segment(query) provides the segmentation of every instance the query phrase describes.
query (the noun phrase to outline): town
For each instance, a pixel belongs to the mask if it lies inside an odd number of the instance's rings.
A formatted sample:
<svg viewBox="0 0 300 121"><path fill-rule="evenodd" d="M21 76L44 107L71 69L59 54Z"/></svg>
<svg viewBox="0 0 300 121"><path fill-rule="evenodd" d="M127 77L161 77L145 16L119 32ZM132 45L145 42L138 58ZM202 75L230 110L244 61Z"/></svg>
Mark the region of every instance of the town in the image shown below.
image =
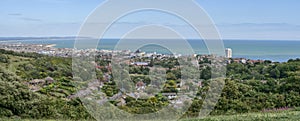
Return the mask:
<svg viewBox="0 0 300 121"><path fill-rule="evenodd" d="M36 53L51 56L61 57L65 57L80 56L89 54L90 52L94 52L100 54L101 54L102 58L104 59L108 59L114 53L122 53L123 55L127 54L129 58L130 57L156 57L161 59L165 58L166 59L170 57L175 57L177 58L183 56L180 54L171 55L169 54L160 54L155 52L153 53L148 53L142 52L139 50L135 52L131 52L130 50L103 50L91 49L79 50L72 48L55 48L56 44L34 44L14 43L0 43L0 49L2 49L10 51L28 53ZM243 58L233 58L233 52L231 48L226 48L225 51L225 57L228 58L227 63L234 63L232 62L245 64L249 63L251 64L258 63L262 63L265 61L263 60L254 60ZM195 54L192 56L196 57L196 56L200 57L199 59L203 60L204 58L215 57L214 55L201 55ZM147 65L149 63L141 62L135 62L131 64L143 65Z"/></svg>
<svg viewBox="0 0 300 121"><path fill-rule="evenodd" d="M136 98L149 97L155 96L152 92L159 92L159 88L162 96L164 97L177 107L190 100L186 96L185 98L178 96L181 93L192 95L188 93L192 90L196 90L202 87L202 82L207 79L211 78L211 66L216 66L216 68L220 68L224 66L224 62L228 64L233 63L241 63L246 64L261 63L264 61L258 60L247 60L243 58L232 58L232 50L227 47L225 51L226 57L222 57L214 55L200 55L196 54L192 55L186 55L176 54L172 55L168 54L150 53L143 52L139 50L132 52L128 50L98 50L94 49L78 50L70 48L54 48L55 45L33 44L10 43L8 44L0 44L0 49L18 52L29 53L36 53L50 56L63 57L75 57L88 56L92 52L96 52L96 59L93 63L97 71L102 73L94 80L88 81L87 87L80 90L76 93L67 97L71 99L76 97L87 98L95 98L95 95L98 95L99 100L97 102L101 104L111 100L118 100L118 106L126 105L126 99L128 96ZM190 72L197 71L191 68L186 72L182 71L178 62L179 59L183 59L187 61L193 58L196 58L197 63L196 63L201 71L207 73L201 73L200 79L189 79L184 82L180 81L181 77L188 76ZM121 80L122 86L118 85L112 77L113 76L112 61L121 61L126 63L129 67L128 74L129 72L129 78ZM35 79L27 83L32 91L39 91L43 87L55 82L54 78L48 77L44 79ZM150 72L164 70L162 74L167 77L161 77L157 74L155 78L149 78ZM127 92L130 86L136 90L133 92ZM116 53L123 56L114 58L117 60L113 60ZM126 82L133 82L133 85L129 83ZM156 67L155 65L159 65L161 67ZM192 76L196 78L197 74ZM121 92L117 90L120 88ZM92 93L97 92L97 94ZM115 91L108 91L113 90Z"/></svg>

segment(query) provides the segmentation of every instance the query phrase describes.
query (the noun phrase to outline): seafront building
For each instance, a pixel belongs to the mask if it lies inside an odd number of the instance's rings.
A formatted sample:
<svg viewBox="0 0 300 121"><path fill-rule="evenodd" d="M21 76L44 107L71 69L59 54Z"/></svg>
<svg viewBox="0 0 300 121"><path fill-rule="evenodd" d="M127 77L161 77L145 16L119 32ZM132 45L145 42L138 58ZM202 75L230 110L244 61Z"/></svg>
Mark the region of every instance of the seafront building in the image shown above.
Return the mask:
<svg viewBox="0 0 300 121"><path fill-rule="evenodd" d="M18 52L30 52L42 54L50 56L63 57L75 57L86 56L90 56L90 54L95 53L100 57L105 60L111 60L113 55L118 53L122 55L123 55L124 58L134 59L132 58L146 58L150 59L150 58L154 59L163 60L168 59L173 57L175 58L184 57L183 55L179 54L170 55L166 54L160 54L155 52L153 53L148 53L142 52L139 50L135 52L131 52L130 50L103 50L91 49L79 50L72 48L55 48L54 45L40 44L33 44L11 43L0 43L0 49L8 50ZM240 62L244 64L249 62L250 63L254 63L258 62L254 60L239 59L235 58L234 60L231 60L233 56L232 55L232 49L230 48L226 48L225 51L225 57L231 59L227 60L227 63L236 62ZM200 55L196 54L191 56L196 57L197 57L199 62L200 61L205 61L204 59L212 60L216 60L223 61L222 57L218 57L215 55ZM140 62L131 62L128 64L139 66L149 66L150 62L151 61L142 61Z"/></svg>
<svg viewBox="0 0 300 121"><path fill-rule="evenodd" d="M232 49L230 48L226 48L225 51L226 57L228 58L232 58Z"/></svg>

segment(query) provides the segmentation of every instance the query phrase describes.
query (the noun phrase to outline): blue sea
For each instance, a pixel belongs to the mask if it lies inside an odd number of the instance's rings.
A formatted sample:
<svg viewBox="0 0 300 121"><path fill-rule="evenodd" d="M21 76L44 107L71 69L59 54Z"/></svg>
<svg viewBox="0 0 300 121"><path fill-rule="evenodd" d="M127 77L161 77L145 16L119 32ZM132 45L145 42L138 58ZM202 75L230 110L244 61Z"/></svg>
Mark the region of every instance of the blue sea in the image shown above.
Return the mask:
<svg viewBox="0 0 300 121"><path fill-rule="evenodd" d="M293 59L300 58L300 41L282 40L223 40L224 46L226 48L231 48L233 51L233 57L236 58L258 59L265 60L270 60L278 62L284 62L290 60L288 59ZM74 39L30 39L26 40L8 40L4 42L17 42L35 44L56 44L55 48L74 48ZM208 50L203 40L188 40L188 42L192 47L196 53L201 54L209 54ZM112 50L118 42L118 39L103 39L99 41L98 49ZM146 52L169 53L169 51L162 47L155 46L149 47L151 46L146 46L140 49Z"/></svg>

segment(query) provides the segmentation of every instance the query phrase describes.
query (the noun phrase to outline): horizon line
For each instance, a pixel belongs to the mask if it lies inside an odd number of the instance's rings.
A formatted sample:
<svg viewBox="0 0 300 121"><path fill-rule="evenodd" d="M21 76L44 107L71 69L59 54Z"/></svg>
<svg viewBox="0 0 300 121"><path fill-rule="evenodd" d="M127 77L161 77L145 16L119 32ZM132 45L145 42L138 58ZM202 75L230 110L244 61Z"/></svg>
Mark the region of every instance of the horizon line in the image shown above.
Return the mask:
<svg viewBox="0 0 300 121"><path fill-rule="evenodd" d="M53 39L58 38L56 39L65 38L84 38L97 39L99 38L86 37L70 36L0 36L0 39L6 38L9 39L14 39L12 38L19 39L42 39L40 38L45 39L51 39L51 38ZM226 38L222 39L221 37L221 40L230 41L300 41L300 39L255 39L239 38ZM100 38L103 39L112 39L110 40L117 39L123 39L121 38L116 38L108 37L106 38ZM187 40L199 40L199 38L187 38ZM178 38L162 38L162 40L176 39ZM143 38L131 38L134 39L145 39ZM153 38L153 40L159 39L161 38ZM217 40L215 39L205 39L208 40ZM130 39L129 37L128 39ZM203 40L202 38L201 40Z"/></svg>

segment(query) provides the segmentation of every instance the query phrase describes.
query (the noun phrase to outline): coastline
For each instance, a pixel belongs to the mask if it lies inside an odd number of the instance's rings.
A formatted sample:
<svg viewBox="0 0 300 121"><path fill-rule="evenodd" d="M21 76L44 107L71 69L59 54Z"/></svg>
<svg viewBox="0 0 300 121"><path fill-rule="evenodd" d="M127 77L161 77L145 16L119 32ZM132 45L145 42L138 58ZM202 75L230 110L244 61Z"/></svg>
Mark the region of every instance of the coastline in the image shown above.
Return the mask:
<svg viewBox="0 0 300 121"><path fill-rule="evenodd" d="M244 58L256 60L270 60L274 62L285 62L289 60L289 59L293 59L300 58L300 54L297 52L300 52L300 41L276 41L268 40L270 41L262 40L264 41L258 40L254 40L252 41L248 40L244 41L240 40L224 40L224 48L230 48L233 50L232 54L234 58ZM66 49L66 48L70 49L74 48L74 44L75 40L70 39L56 40L50 40L46 39L44 40L19 40L18 43L27 44L40 44L47 45L47 47L61 49ZM207 47L203 41L189 40L188 41L197 54L205 54L203 55L209 54ZM102 50L113 50L114 46L118 41L117 39L103 39L99 44L97 49ZM141 50L148 53L154 52L165 54L170 53L163 47L157 47L151 48L147 47L143 47ZM9 41L1 42L2 43L10 43Z"/></svg>
<svg viewBox="0 0 300 121"><path fill-rule="evenodd" d="M58 45L54 44L49 44L44 47L50 48L55 47Z"/></svg>

